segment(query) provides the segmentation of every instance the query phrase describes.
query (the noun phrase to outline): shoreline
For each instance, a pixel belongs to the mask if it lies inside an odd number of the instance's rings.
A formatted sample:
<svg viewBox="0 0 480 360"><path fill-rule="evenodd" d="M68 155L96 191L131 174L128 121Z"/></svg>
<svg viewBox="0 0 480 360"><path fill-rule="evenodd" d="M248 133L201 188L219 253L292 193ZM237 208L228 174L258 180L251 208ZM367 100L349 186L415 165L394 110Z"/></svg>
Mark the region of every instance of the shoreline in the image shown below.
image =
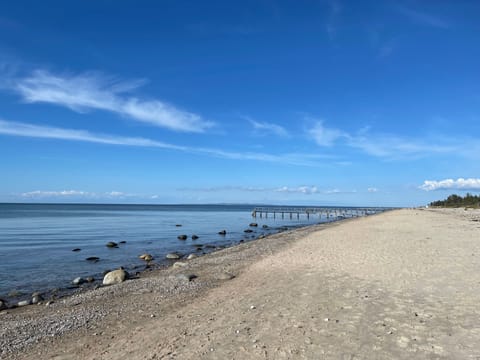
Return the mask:
<svg viewBox="0 0 480 360"><path fill-rule="evenodd" d="M108 297L111 292L118 300L132 292L142 295L150 294L153 292L145 289L153 284L161 286L171 299L162 299L166 306L172 306L171 301L180 298L184 301L191 300L208 290L221 285L225 281L232 280L247 266L262 257L265 253L272 254L298 239L308 234L325 228L361 218L356 217L302 226L268 235L264 237L246 240L229 247L215 250L190 260L184 258L174 261L167 265L159 264L151 268L141 271L133 277L120 284L106 286L100 285L75 289L73 293L66 293L61 297L53 300L50 304L47 300L41 303L24 306L14 306L0 312L1 323L10 322L2 333L0 330L0 358L4 355L12 355L50 337L67 336L74 331L92 330L89 324L96 322L102 322L108 315L109 311L105 311L102 306L98 306L99 299ZM26 327L43 328L47 333L33 335L29 333L23 333L23 338L19 339L12 335L18 332L18 328ZM78 307L83 304L89 307L97 305L98 307L89 310L81 309L83 319L69 318L68 310L72 307ZM187 282L182 278L175 277L176 275L193 272L207 273L206 275ZM55 313L55 324L45 325L49 320L51 313ZM14 324L18 317L23 318L20 324ZM185 264L185 266L175 266L176 263ZM69 324L61 327L60 323ZM219 265L221 270L215 269Z"/></svg>
<svg viewBox="0 0 480 360"><path fill-rule="evenodd" d="M402 359L419 358L462 359L480 357L480 312L476 309L480 291L478 280L480 247L478 243L480 210L401 209L371 216L306 227L235 246L188 261L186 266L153 271L138 279L73 296L48 306L33 306L0 312L0 357L15 359L53 358L58 359L147 359L180 358L184 359L301 358L360 358ZM197 276L190 282L189 275Z"/></svg>

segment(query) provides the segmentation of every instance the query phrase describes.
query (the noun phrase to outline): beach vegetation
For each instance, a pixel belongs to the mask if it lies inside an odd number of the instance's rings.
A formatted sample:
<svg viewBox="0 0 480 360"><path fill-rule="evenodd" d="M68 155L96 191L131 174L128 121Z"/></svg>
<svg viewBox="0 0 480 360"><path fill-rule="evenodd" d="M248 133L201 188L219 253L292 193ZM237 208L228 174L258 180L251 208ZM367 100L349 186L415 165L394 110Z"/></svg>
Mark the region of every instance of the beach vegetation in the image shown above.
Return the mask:
<svg viewBox="0 0 480 360"><path fill-rule="evenodd" d="M447 199L443 200L434 201L430 203L430 206L437 207L461 207L480 208L480 196L467 193L464 197L454 194L447 197Z"/></svg>

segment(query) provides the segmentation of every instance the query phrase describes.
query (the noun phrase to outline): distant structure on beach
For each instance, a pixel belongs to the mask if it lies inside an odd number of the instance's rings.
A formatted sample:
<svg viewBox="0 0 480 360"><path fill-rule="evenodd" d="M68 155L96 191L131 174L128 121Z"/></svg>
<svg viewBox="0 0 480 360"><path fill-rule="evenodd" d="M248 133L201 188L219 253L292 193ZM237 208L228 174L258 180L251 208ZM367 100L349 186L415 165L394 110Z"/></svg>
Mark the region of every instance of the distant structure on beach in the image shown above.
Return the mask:
<svg viewBox="0 0 480 360"><path fill-rule="evenodd" d="M347 218L370 215L385 211L388 208L351 208L339 207L335 208L319 207L277 207L274 206L270 207L255 207L252 212L252 217L255 218L258 216L268 218L269 214L275 218L279 215L284 220L286 213L291 220L295 215L298 220L301 215L305 215L308 219L312 215L319 215L320 219L324 217L328 219L332 218L336 219L341 218Z"/></svg>

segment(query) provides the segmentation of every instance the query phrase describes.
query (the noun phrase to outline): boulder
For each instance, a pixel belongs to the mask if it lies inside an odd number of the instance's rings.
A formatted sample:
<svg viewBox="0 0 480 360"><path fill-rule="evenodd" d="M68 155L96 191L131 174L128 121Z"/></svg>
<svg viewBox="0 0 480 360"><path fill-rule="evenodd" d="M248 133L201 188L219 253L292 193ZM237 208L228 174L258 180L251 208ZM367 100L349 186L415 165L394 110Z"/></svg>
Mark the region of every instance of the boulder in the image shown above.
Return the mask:
<svg viewBox="0 0 480 360"><path fill-rule="evenodd" d="M177 253L168 253L166 256L167 259L172 259L172 260L176 259L180 259L181 256Z"/></svg>
<svg viewBox="0 0 480 360"><path fill-rule="evenodd" d="M200 237L198 236L194 234L194 235L191 236L192 240L196 240Z"/></svg>
<svg viewBox="0 0 480 360"><path fill-rule="evenodd" d="M118 244L112 241L109 242L105 245L110 248L117 248L118 246Z"/></svg>
<svg viewBox="0 0 480 360"><path fill-rule="evenodd" d="M186 240L188 238L187 235L180 235L176 237L180 240Z"/></svg>
<svg viewBox="0 0 480 360"><path fill-rule="evenodd" d="M24 300L17 303L18 308L19 307L26 306L31 304L30 300Z"/></svg>
<svg viewBox="0 0 480 360"><path fill-rule="evenodd" d="M105 275L103 281L103 285L111 285L120 283L124 281L128 278L128 273L123 269L121 268L110 272Z"/></svg>
<svg viewBox="0 0 480 360"><path fill-rule="evenodd" d="M227 231L226 233L226 230L221 230L221 231L217 233L220 235L226 235Z"/></svg>

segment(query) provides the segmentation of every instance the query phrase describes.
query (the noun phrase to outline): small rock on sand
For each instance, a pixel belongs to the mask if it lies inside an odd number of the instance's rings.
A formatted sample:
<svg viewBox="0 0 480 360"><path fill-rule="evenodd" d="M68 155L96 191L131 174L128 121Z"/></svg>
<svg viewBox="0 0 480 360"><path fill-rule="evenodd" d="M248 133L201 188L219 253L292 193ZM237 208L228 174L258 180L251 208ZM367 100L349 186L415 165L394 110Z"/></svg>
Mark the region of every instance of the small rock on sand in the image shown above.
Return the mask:
<svg viewBox="0 0 480 360"><path fill-rule="evenodd" d="M184 262L176 262L173 264L173 268L179 268L187 266L188 264Z"/></svg>
<svg viewBox="0 0 480 360"><path fill-rule="evenodd" d="M193 254L188 255L187 259L189 260L199 257L197 255L192 253Z"/></svg>
<svg viewBox="0 0 480 360"><path fill-rule="evenodd" d="M178 279L182 281L188 282L198 277L194 274L182 274L184 273L174 276Z"/></svg>
<svg viewBox="0 0 480 360"><path fill-rule="evenodd" d="M218 280L230 280L234 278L235 276L232 274L226 272L222 272L217 275L214 277Z"/></svg>
<svg viewBox="0 0 480 360"><path fill-rule="evenodd" d="M120 269L115 270L110 272L105 275L103 281L103 285L111 285L120 283L124 281L128 277L128 273L124 270L120 268Z"/></svg>
<svg viewBox="0 0 480 360"><path fill-rule="evenodd" d="M26 306L31 304L30 300L24 300L17 303L18 308L19 307Z"/></svg>

